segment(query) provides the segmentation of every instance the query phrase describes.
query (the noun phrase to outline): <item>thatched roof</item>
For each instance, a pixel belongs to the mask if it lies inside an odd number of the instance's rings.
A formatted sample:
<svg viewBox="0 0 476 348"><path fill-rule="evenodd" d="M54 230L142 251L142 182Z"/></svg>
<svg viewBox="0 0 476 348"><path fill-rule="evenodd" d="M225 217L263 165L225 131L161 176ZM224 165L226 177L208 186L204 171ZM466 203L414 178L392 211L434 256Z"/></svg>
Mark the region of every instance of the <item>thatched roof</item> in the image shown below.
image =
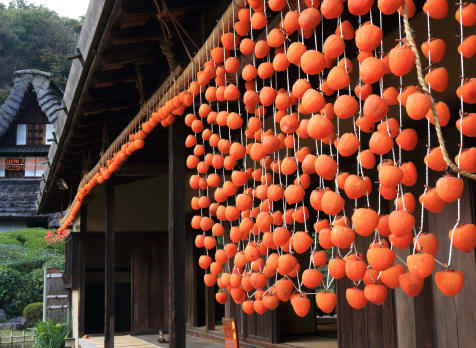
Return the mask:
<svg viewBox="0 0 476 348"><path fill-rule="evenodd" d="M15 120L20 110L23 100L28 94L29 88L36 97L38 104L41 109L51 123L55 123L59 112L63 108L62 99L62 93L51 80L52 74L38 70L31 69L27 70L21 70L14 72L14 85L9 96L5 102L0 108L0 137L6 133L9 127Z"/></svg>

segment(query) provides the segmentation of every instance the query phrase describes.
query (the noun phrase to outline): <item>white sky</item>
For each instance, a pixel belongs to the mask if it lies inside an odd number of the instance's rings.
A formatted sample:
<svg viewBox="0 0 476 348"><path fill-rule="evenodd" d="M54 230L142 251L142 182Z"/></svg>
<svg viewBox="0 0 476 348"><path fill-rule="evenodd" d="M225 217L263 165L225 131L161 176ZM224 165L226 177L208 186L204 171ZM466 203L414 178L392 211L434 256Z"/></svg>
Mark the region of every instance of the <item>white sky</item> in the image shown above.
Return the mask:
<svg viewBox="0 0 476 348"><path fill-rule="evenodd" d="M27 3L31 3L37 5L43 5L48 8L58 13L60 16L74 18L78 18L85 15L89 4L89 0L26 0ZM0 3L8 4L11 0L0 0Z"/></svg>

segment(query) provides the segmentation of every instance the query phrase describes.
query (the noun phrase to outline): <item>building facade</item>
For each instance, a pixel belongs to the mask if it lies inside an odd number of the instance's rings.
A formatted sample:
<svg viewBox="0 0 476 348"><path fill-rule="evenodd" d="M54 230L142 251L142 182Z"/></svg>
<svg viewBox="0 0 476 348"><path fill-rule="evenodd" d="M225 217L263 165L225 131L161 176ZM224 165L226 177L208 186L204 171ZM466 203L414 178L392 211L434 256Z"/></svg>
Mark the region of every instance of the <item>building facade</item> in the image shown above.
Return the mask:
<svg viewBox="0 0 476 348"><path fill-rule="evenodd" d="M54 125L59 111L62 107L62 92L51 80L51 73L35 70L22 70L14 73L14 83L10 95L0 109L0 232L37 226L48 227L48 216L36 214L35 203L45 168L47 164L47 156L50 145L53 140Z"/></svg>
<svg viewBox="0 0 476 348"><path fill-rule="evenodd" d="M169 347L186 347L185 334L225 341L222 335L221 317L235 318L241 347L411 347L465 348L474 346L476 331L469 329L474 326L476 302L473 300L476 287L475 251L453 253L453 267L464 272L465 285L456 297L444 296L429 276L423 282L418 296L410 297L402 289L389 288L384 303L370 303L359 310L352 308L346 296L347 290L378 282L368 271L357 283L342 277L331 280L327 274L326 292L335 291L335 302L325 316L311 295L307 315L298 316L289 301L282 303L273 311L245 313L240 302L258 300L260 291L237 292L245 296L230 298L223 307L216 302L218 284L204 285L204 274L208 271L199 267L201 255L216 259L216 252L230 242L233 221L226 221L217 244L206 251L198 246L195 237L212 237L209 226L192 226L194 215L199 221L208 214L221 223L229 218L193 204L203 192L215 199L216 185L203 188L190 182L190 178L209 179L206 173L198 172L198 164L184 165L189 154L192 160L203 155L204 163L222 176L221 183L233 181L233 174L222 169L224 164L208 165L205 158L222 152L225 158L231 148L211 143L186 129L193 124L208 123L215 139L227 139L227 144L261 142L263 134L232 129L227 122L218 123L218 111L225 110L251 118L238 97L238 102L218 98L218 88L225 87L226 81L235 81L242 97L246 88L234 74L198 89L198 75L204 76L211 59L223 62L226 52L216 47L238 23L235 18L247 20L247 5L259 12L257 1L213 1L201 2L200 7L184 10L192 2L186 0L162 1L169 6L166 18L178 17L199 47L202 47L190 62L178 36L172 36L174 59L170 51L159 51L165 42L163 34L164 11L153 1L92 1L78 43L79 58L74 60L64 95L66 109L60 112L57 123L58 144L52 144L49 152L51 166L47 168L37 202L40 213L56 213L72 200L68 191L59 189L61 181L79 192L55 237L66 241L66 287L71 290L72 333L77 342L86 335L104 335L104 347L113 347L115 333L130 333L132 336L169 329ZM442 242L435 257L445 261L449 252L448 232L461 215L461 223L473 223L475 215L475 184L467 180L459 203L448 204L442 214L416 209L414 221L421 221L422 231L430 231ZM403 152L400 160L414 163L419 174L417 186L404 189L418 198L425 181L435 183L439 174L424 169L426 146L436 146L435 135L427 136L427 128L407 116L400 122L397 102L389 108L389 118L401 128L413 128L420 140L414 151ZM336 27L342 22L357 28L361 19L347 13L332 22L327 17L315 35L304 38L304 30L288 36L320 51L322 47L313 41L319 36L335 37ZM313 222L327 215L311 210L310 196L300 199L308 209L299 219L297 205L282 202L283 212L295 210L290 224L295 231L307 231L304 221L309 217L309 229ZM285 14L274 10L254 17L266 23L249 37L264 45ZM329 156L338 152L322 140L320 148L304 129L300 135L289 128L281 130L284 133L296 133L301 154L312 148L312 153ZM394 210L394 201L376 188L368 193L368 205L382 216ZM249 168L258 169L252 180L278 183L283 186L279 169L274 176L261 175L268 162L247 161L232 168L243 172ZM395 45L400 18L395 16L381 17L382 35L386 50ZM304 76L294 65L286 72L282 71L272 82L288 92L291 101L290 81L299 81ZM251 110L261 118L262 126L274 135L278 128L275 105L269 105L267 114L259 108ZM448 45L448 52L457 52L452 22L442 22L435 32ZM353 250L332 246L332 256L367 250L373 236L356 236ZM357 50L347 50L346 60L341 60L353 68L351 87L363 87L359 82L359 55ZM249 234L232 249L221 270L235 272L234 251L244 251L247 238L257 242L261 237ZM449 152L457 154L456 117L443 130ZM320 91L326 90L326 100L335 104L340 94L327 90L321 77L311 75L309 85ZM427 19L418 1L418 11L411 22L416 33L426 33ZM293 136L275 152L278 158L298 156ZM321 175L313 174L307 184L311 189L339 186L332 176L326 185ZM459 102L453 89L438 99L446 101L452 115L458 115ZM339 117L331 117L337 137L353 130L351 119L342 124ZM338 165L341 174L355 173L355 162L342 156ZM297 256L296 264L304 271L310 264L311 249ZM286 2L294 17L310 2L291 0ZM395 247L400 264L416 249L410 246ZM238 57L240 68L255 62L251 51ZM164 119L151 130L149 122L167 105ZM385 86L401 87L398 76L385 76ZM378 172L375 163L367 169L372 182L378 182ZM354 215L355 201L349 200L345 207L345 217ZM270 50L261 63L268 63L282 51ZM275 290L275 271L267 284L267 293ZM253 196L254 204L264 211L270 207ZM200 104L211 102L205 110L215 118L200 113ZM365 145L372 136L363 130L359 133ZM405 77L405 84L417 84L414 74ZM294 174L285 181L304 185ZM347 220L334 215L328 218L335 224ZM125 160L118 167L114 161L126 152ZM185 97L197 93L186 109ZM301 293L300 280L294 279L294 289ZM267 85L273 79L261 78L258 85ZM198 141L185 150L186 139ZM450 74L456 76L460 70L451 65ZM389 149L384 159L395 161ZM290 110L302 113L296 103ZM380 86L368 86L376 94ZM300 121L311 122L306 114Z"/></svg>

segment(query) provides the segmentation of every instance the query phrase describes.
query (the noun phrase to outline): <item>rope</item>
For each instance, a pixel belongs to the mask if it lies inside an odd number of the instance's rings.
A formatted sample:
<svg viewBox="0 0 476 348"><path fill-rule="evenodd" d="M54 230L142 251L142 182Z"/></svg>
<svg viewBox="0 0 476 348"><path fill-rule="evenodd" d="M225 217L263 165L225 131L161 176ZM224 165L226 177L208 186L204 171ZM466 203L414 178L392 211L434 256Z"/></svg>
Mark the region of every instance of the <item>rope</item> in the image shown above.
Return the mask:
<svg viewBox="0 0 476 348"><path fill-rule="evenodd" d="M172 38L171 32L166 22L166 18L170 20L191 62L193 59L184 40L180 31L181 30L189 40L196 49L200 49L199 48L193 39L179 22L176 18L174 14L168 9L167 5L164 0L162 0L162 11L159 5L157 0L153 0L157 10L156 17L164 30L164 41L170 41L171 36ZM170 70L173 70L173 67L175 67L175 60L169 61L169 56L171 53L171 43L164 42L165 45L169 45L168 50L168 55L163 50L162 43L160 46L169 64ZM165 34L166 31L167 37Z"/></svg>
<svg viewBox="0 0 476 348"><path fill-rule="evenodd" d="M417 76L419 84L423 91L424 92L429 95L431 102L431 108L434 118L435 127L439 145L445 162L452 171L463 176L476 181L476 175L460 169L450 158L447 151L438 116L436 109L435 102L431 94L428 86L424 78L420 56L413 37L413 31L409 23L405 0L403 3L403 18L405 33L409 44L415 56L415 63L417 71Z"/></svg>
<svg viewBox="0 0 476 348"><path fill-rule="evenodd" d="M168 37L164 35L164 38L160 41L159 46L161 49L162 53L165 57L169 66L170 71L173 71L177 65L175 61L175 56L173 52L172 51L172 41Z"/></svg>

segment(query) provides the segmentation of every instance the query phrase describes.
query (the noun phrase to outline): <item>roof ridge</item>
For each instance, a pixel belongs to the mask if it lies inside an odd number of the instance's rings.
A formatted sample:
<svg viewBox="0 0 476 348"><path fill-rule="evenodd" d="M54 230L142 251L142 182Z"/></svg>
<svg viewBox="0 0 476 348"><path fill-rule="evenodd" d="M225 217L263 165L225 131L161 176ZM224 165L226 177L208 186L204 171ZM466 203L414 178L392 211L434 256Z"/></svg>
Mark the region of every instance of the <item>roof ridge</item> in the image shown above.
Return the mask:
<svg viewBox="0 0 476 348"><path fill-rule="evenodd" d="M6 133L11 123L13 123L20 109L23 98L27 95L26 91L31 87L33 89L37 103L50 122L54 124L56 121L58 113L63 104L61 92L51 79L54 74L36 69L24 69L13 72L13 78L14 84L8 97L0 108L0 138Z"/></svg>

